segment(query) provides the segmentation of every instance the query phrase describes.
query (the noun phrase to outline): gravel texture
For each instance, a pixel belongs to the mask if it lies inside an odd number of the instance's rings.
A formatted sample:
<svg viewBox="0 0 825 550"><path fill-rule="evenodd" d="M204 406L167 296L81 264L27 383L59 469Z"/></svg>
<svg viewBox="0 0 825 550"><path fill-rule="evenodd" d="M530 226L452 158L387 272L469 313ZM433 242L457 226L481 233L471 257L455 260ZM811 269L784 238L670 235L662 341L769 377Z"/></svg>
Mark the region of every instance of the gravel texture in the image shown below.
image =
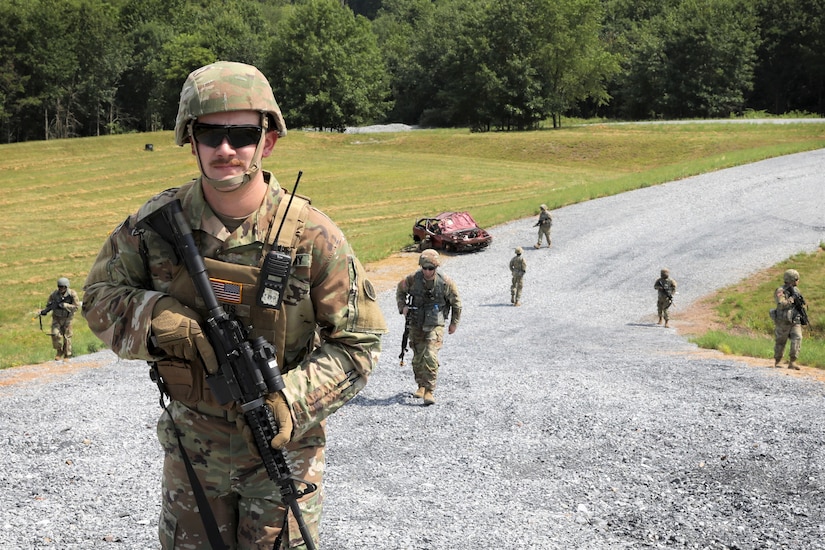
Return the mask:
<svg viewBox="0 0 825 550"><path fill-rule="evenodd" d="M778 158L555 210L552 249L534 250L533 218L493 228L494 244L484 252L448 258L442 269L456 279L465 307L459 331L445 339L436 405L424 408L411 394L415 389L409 368L397 364L403 320L396 312L393 291L382 292L381 301L390 327L380 365L365 390L330 419L322 545L327 549L590 549L663 548L728 549L825 549L825 385L810 378L701 352L674 331L656 325L654 280L666 265L680 285L672 315L678 326L680 311L702 296L802 251L813 251L824 240L825 150ZM143 362L117 360L110 352L74 358L67 373L0 386L0 480L0 548L155 548L162 455L155 438L157 394ZM508 263L516 246L523 246L528 264L522 308L510 306ZM1 382L36 366L0 372Z"/></svg>

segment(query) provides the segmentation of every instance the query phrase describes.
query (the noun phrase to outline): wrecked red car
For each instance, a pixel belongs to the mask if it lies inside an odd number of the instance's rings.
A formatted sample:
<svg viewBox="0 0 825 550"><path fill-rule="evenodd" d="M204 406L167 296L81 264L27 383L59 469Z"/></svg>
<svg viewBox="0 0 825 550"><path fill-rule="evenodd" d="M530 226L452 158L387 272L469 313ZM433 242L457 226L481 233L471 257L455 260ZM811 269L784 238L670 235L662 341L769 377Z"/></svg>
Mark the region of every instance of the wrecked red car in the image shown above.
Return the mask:
<svg viewBox="0 0 825 550"><path fill-rule="evenodd" d="M492 241L492 236L485 230L480 228L468 212L444 212L433 218L421 218L413 225L413 238L420 251L430 248L456 252L463 252L479 250L487 247Z"/></svg>

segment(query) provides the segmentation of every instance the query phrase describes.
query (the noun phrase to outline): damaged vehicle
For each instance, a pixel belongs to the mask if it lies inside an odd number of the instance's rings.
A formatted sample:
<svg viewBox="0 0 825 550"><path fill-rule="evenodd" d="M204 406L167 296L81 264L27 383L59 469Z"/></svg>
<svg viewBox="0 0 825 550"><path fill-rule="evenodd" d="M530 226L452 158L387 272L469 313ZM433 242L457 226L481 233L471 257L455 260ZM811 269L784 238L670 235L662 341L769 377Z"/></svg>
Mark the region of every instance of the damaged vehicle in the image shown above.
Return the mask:
<svg viewBox="0 0 825 550"><path fill-rule="evenodd" d="M413 225L413 238L419 250L433 249L457 252L464 252L480 250L486 248L492 241L492 236L485 230L479 227L470 214L466 212L443 212L432 218L421 218Z"/></svg>

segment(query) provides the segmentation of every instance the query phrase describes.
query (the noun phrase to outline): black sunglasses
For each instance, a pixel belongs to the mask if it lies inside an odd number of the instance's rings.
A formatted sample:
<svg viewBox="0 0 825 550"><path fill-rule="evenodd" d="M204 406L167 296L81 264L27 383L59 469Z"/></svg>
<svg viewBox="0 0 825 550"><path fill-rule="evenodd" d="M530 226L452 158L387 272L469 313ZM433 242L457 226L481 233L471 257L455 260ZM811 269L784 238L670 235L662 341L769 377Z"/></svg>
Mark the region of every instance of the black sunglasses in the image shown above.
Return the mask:
<svg viewBox="0 0 825 550"><path fill-rule="evenodd" d="M222 144L226 138L232 148L239 148L259 143L260 138L263 130L261 126L247 125L216 125L201 123L195 123L192 128L192 135L197 142L212 148L216 148Z"/></svg>
<svg viewBox="0 0 825 550"><path fill-rule="evenodd" d="M433 271L437 268L433 267L422 267L422 270L427 271Z"/></svg>

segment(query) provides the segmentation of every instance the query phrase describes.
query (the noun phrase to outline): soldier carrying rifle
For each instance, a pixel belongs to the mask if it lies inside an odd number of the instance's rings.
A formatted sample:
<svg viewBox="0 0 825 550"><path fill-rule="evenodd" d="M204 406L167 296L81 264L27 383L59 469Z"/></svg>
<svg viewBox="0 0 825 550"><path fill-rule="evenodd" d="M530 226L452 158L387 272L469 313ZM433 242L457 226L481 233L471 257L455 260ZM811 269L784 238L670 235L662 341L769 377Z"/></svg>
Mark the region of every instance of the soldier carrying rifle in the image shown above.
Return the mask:
<svg viewBox="0 0 825 550"><path fill-rule="evenodd" d="M669 270L665 268L660 271L660 278L654 283L654 287L658 292L657 304L658 324L662 324L663 319L665 328L669 327L669 309L673 303L673 300L677 285L676 281L669 276Z"/></svg>
<svg viewBox="0 0 825 550"><path fill-rule="evenodd" d="M776 289L774 296L776 307L770 310L771 317L775 324L774 368L779 368L787 341L790 340L788 369L799 370L796 361L801 350L802 332L802 326L808 324L807 305L797 287L799 280L799 273L793 269L784 271L783 278L784 285Z"/></svg>
<svg viewBox="0 0 825 550"><path fill-rule="evenodd" d="M326 419L363 389L379 358L381 333L387 332L372 283L341 230L304 197L286 191L262 164L288 130L267 78L254 66L220 61L193 71L182 86L174 140L194 157L200 172L195 179L157 194L126 219L110 234L86 280L83 314L91 328L119 357L148 360L169 401L158 422L158 436L165 454L161 483L162 501L158 531L161 549L184 548L317 548L323 496L322 479L325 468ZM311 490L286 493L274 479L271 457L285 456L293 476ZM272 384L250 379L264 372L276 375ZM158 231L171 227L173 241ZM167 214L181 223L168 224Z"/></svg>
<svg viewBox="0 0 825 550"><path fill-rule="evenodd" d="M72 327L74 315L81 304L77 294L73 289L69 288L69 280L61 276L57 281L57 289L50 294L46 307L38 313L40 317L52 314L51 335L52 345L56 352L55 361L69 359L72 355Z"/></svg>

